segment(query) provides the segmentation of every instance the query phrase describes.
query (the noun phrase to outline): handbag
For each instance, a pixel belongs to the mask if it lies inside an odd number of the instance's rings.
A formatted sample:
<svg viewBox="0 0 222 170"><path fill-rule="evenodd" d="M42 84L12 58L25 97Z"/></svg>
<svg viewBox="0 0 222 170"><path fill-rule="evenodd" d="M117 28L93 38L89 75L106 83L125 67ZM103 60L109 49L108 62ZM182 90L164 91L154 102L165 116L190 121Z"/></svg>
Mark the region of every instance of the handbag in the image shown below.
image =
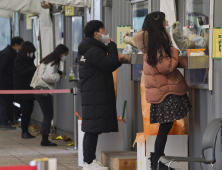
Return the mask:
<svg viewBox="0 0 222 170"><path fill-rule="evenodd" d="M49 88L48 87L40 86L37 85L35 88L35 90L49 90ZM44 94L34 94L37 96L46 97L49 95L46 93L42 93ZM38 75L39 67L38 67L37 71L37 75Z"/></svg>

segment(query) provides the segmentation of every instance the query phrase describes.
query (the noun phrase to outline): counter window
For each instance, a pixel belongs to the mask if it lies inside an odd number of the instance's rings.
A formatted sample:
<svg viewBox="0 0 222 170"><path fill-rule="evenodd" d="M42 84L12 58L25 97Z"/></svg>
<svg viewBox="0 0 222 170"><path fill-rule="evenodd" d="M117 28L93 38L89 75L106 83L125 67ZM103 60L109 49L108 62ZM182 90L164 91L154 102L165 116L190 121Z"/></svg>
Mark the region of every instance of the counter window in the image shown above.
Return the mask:
<svg viewBox="0 0 222 170"><path fill-rule="evenodd" d="M183 30L183 34L184 38L192 42L193 46L190 53L189 52L187 53L188 57L188 63L190 59L190 61L193 64L198 57L200 62L200 58L203 62L203 60L207 62L209 61L209 57L201 57L202 55L207 56L209 55L208 51L209 37L209 26L210 4L210 0L186 0L186 4L185 25ZM188 83L189 86L197 88L201 88L208 89L208 68L202 67L202 69L198 68L191 69L187 69L186 74L186 79ZM197 65L200 64L198 62Z"/></svg>

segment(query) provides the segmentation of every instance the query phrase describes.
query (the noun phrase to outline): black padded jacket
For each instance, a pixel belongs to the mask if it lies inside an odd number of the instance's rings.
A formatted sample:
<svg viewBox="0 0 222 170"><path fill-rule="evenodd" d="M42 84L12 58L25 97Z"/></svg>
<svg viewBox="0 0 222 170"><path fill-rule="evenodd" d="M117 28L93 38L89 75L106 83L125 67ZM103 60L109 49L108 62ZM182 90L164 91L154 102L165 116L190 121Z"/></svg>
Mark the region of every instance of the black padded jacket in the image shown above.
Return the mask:
<svg viewBox="0 0 222 170"><path fill-rule="evenodd" d="M80 88L82 103L82 116L83 120L82 125L82 131L87 132L100 134L101 133L117 132L118 130L117 118L116 103L114 85L112 73L114 71L121 66L121 64L118 59L118 53L116 44L113 42L109 43L107 47L99 41L93 38L85 37L81 43L78 48L79 54L81 55L79 72L80 80Z"/></svg>

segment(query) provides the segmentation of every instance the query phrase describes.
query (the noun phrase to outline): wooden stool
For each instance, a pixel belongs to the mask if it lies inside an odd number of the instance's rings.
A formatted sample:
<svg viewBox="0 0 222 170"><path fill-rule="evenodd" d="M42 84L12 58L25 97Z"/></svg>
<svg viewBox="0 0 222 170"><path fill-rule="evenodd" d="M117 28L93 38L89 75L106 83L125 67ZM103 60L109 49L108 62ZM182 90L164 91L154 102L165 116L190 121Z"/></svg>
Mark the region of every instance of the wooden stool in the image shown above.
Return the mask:
<svg viewBox="0 0 222 170"><path fill-rule="evenodd" d="M104 166L109 167L110 170L137 170L137 153L133 151L119 151L115 152L102 152L102 162L101 162Z"/></svg>

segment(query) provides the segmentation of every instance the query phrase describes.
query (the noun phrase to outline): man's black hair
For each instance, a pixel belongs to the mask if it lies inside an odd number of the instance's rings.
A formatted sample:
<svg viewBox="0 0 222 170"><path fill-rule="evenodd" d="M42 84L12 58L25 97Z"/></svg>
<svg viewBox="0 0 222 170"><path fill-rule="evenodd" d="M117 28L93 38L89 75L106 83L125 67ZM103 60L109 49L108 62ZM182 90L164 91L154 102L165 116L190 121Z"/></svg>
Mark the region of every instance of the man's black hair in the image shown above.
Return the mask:
<svg viewBox="0 0 222 170"><path fill-rule="evenodd" d="M16 37L12 38L11 42L11 46L12 46L16 45L14 44L21 45L22 41L23 42L25 41L20 37Z"/></svg>
<svg viewBox="0 0 222 170"><path fill-rule="evenodd" d="M86 25L84 29L84 33L86 37L92 37L94 36L94 32L99 32L100 27L101 28L104 28L104 24L100 21L96 20L91 20L93 21L89 21Z"/></svg>

